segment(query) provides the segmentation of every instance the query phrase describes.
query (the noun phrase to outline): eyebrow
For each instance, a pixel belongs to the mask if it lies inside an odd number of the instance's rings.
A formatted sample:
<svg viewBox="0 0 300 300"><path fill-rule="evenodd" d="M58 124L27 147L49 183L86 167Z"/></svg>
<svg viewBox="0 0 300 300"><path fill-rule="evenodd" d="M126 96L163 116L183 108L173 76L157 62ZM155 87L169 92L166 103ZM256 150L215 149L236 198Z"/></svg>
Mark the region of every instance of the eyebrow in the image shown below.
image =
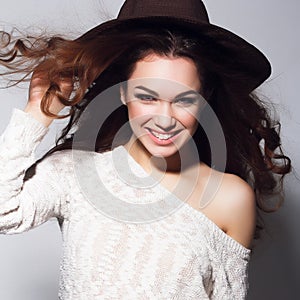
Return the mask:
<svg viewBox="0 0 300 300"><path fill-rule="evenodd" d="M192 94L198 96L198 93L197 92L193 90L188 90L190 91L186 91L177 95L174 99L176 99ZM136 86L135 88L141 89L157 97L159 97L159 94L156 92L144 86Z"/></svg>

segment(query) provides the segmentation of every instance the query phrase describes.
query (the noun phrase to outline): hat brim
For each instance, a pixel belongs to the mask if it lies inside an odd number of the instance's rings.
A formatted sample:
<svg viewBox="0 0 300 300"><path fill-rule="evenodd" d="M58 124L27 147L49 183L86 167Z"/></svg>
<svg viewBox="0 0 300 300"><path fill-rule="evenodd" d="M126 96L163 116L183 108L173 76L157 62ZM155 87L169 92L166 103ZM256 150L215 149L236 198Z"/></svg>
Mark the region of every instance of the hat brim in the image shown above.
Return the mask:
<svg viewBox="0 0 300 300"><path fill-rule="evenodd" d="M107 21L89 30L77 39L81 41L92 39L97 35L108 33L113 29L120 27L120 29L127 28L125 25L136 26L143 24L151 24L173 26L184 28L195 35L204 36L213 40L220 49L224 49L224 55L228 55L232 60L232 68L241 75L236 78L236 85L241 84L250 92L258 87L270 76L272 71L270 63L264 54L253 45L231 31L210 23L206 23L180 18L161 16L152 16L150 17L143 17L128 19L115 19Z"/></svg>

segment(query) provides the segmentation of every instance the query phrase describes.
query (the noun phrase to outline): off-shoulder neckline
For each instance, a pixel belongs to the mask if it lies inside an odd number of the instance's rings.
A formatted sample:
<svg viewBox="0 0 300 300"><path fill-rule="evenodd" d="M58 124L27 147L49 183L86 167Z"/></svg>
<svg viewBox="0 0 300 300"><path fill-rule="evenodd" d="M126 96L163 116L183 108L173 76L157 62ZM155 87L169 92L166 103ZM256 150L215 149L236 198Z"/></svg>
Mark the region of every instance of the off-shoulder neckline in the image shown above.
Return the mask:
<svg viewBox="0 0 300 300"><path fill-rule="evenodd" d="M213 232L217 238L224 242L235 252L246 256L250 254L252 250L246 247L226 233L214 222L207 216L201 211L196 209L187 203L179 199L173 194L172 194L176 199L182 203L182 207L188 212L192 214L194 220L199 221L205 222L205 224L212 228ZM121 145L113 149L113 151L125 151L133 167L140 172L148 175L144 169L130 154L123 145ZM170 194L172 193L159 183L157 185L162 192Z"/></svg>
<svg viewBox="0 0 300 300"><path fill-rule="evenodd" d="M202 212L194 208L190 205L185 202L181 201L183 202L183 207L189 212L191 212L198 222L199 220L204 222L213 229L214 234L215 233L216 237L223 241L234 251L243 255L247 255L251 253L251 249L247 248L236 240L226 233L214 222L207 216Z"/></svg>

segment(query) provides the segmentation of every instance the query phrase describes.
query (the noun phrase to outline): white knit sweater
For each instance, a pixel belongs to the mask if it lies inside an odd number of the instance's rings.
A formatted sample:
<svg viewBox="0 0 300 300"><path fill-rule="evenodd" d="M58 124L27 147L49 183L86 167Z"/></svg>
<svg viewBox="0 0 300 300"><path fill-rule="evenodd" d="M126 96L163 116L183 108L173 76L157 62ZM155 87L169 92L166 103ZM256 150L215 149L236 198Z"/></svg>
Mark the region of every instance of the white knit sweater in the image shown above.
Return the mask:
<svg viewBox="0 0 300 300"><path fill-rule="evenodd" d="M0 150L0 233L12 234L26 231L45 222L54 216L59 222L63 238L63 250L61 263L59 299L108 299L150 299L218 299L222 300L245 299L248 288L248 267L251 251L226 234L212 221L206 215L183 202L177 210L166 216L151 222L126 222L117 218L119 211L112 209L113 217L101 209L86 189L93 187L93 167L86 169L91 171L91 178L86 173L80 174L77 167L84 159L74 159L74 153L83 153L83 151L64 150L52 154L37 165L35 175L23 184L24 171L35 162L34 151L48 130L30 115L18 109L14 109L10 122L1 137ZM143 170L128 154L122 145L112 151L103 153L89 153L94 160L94 165L103 183L102 192L96 189L95 198L103 199L114 208L113 196L129 204L146 204L162 198L169 192L159 185L142 189L126 182L121 178L113 164L113 152L118 157L127 153L129 165L136 174L143 174Z"/></svg>

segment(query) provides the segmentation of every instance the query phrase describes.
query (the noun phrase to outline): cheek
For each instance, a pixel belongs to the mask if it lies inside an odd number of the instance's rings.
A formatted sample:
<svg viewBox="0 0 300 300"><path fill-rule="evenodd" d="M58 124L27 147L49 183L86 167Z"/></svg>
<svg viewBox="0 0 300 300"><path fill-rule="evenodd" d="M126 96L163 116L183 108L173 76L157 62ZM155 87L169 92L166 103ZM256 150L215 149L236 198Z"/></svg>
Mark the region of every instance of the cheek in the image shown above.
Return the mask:
<svg viewBox="0 0 300 300"><path fill-rule="evenodd" d="M180 116L178 116L177 120L187 129L194 132L196 129L198 125L197 115L194 116L193 114L185 112L181 112Z"/></svg>
<svg viewBox="0 0 300 300"><path fill-rule="evenodd" d="M198 126L198 124L197 120L193 117L185 124L185 126L189 131L192 136L195 132Z"/></svg>
<svg viewBox="0 0 300 300"><path fill-rule="evenodd" d="M129 121L131 119L137 118L143 115L143 111L139 106L134 104L135 103L129 103L127 104L128 110Z"/></svg>
<svg viewBox="0 0 300 300"><path fill-rule="evenodd" d="M137 104L131 103L129 103L127 104L128 108L128 116L130 124L133 129L146 123L151 117L151 110L145 108Z"/></svg>

